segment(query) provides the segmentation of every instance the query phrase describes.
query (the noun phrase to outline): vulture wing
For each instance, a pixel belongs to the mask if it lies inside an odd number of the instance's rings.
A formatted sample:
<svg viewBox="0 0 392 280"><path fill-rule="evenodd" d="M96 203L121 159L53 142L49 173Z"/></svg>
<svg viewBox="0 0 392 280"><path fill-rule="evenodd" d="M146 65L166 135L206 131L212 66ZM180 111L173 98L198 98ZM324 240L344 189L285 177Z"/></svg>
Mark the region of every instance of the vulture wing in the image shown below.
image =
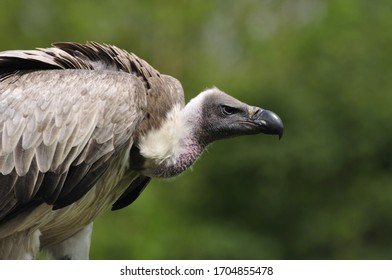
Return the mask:
<svg viewBox="0 0 392 280"><path fill-rule="evenodd" d="M143 84L135 77L129 74L99 70L95 71L81 70L52 70L48 71L36 71L18 76L9 77L0 83L0 132L1 136L0 153L0 220L30 204L44 202L58 208L66 206L77 200L89 190L105 171L114 155L118 151L125 145L129 147L132 143L132 136L144 115L146 106L145 90Z"/></svg>
<svg viewBox="0 0 392 280"><path fill-rule="evenodd" d="M27 51L11 51L0 53L0 222L6 220L27 208L44 202L58 208L71 204L87 193L106 170L117 153L130 148L135 137L141 131L137 129L147 113L148 91L152 99L157 99L156 87L151 86L151 81L160 80L159 73L138 57L112 46L90 43L83 45L72 43L58 43L52 48ZM123 205L126 197L127 204L134 200L150 180L144 178L132 184L116 206ZM140 128L146 130L153 125L145 122ZM163 75L161 80L171 79ZM160 108L163 112L168 108ZM169 87L168 91L174 90Z"/></svg>

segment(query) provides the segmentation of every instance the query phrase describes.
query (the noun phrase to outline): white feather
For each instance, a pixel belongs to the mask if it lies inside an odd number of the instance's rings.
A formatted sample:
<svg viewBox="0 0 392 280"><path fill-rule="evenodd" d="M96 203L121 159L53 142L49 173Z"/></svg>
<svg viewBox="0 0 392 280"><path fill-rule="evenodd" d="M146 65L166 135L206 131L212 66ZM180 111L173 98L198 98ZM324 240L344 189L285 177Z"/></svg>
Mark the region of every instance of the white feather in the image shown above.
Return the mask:
<svg viewBox="0 0 392 280"><path fill-rule="evenodd" d="M176 105L167 115L165 120L160 128L151 131L141 138L139 145L141 155L148 159L152 159L158 164L168 160L174 163L178 157L185 150L181 142L190 132L190 127L188 127L182 111L180 105Z"/></svg>

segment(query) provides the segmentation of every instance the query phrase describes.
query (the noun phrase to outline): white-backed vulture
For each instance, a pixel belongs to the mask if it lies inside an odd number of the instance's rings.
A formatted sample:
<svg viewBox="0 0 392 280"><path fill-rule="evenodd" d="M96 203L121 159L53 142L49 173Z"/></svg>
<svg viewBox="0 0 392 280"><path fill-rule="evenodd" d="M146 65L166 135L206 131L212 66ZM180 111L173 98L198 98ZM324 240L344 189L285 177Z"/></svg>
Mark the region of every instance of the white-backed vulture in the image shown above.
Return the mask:
<svg viewBox="0 0 392 280"><path fill-rule="evenodd" d="M152 177L158 178L175 176L187 169L200 155L205 147L213 141L235 136L261 133L283 135L283 124L279 117L270 111L245 104L215 88L207 89L194 98L185 106L183 90L179 81L172 77L161 74L142 59L117 47L90 42L86 44L70 43L56 43L51 48L0 52L0 259L34 259L41 249L46 251L50 259L88 259L93 220L108 209L120 209L132 203L141 193Z"/></svg>

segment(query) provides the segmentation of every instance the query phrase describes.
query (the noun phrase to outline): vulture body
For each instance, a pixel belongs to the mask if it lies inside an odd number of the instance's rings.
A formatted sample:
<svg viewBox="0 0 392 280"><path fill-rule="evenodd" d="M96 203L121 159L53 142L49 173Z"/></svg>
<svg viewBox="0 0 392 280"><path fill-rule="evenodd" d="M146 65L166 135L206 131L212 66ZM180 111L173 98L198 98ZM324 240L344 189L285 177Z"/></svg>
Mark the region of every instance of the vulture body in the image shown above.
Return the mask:
<svg viewBox="0 0 392 280"><path fill-rule="evenodd" d="M108 209L120 209L132 203L144 189L152 177L172 177L184 171L197 159L208 144L216 140L240 135L261 133L282 135L283 125L279 117L270 111L247 105L215 88L205 90L185 105L182 86L175 78L161 74L142 59L117 47L90 42L86 44L70 43L56 43L50 48L22 51L10 51L0 52L0 259L34 259L42 248L51 259L88 259L93 219Z"/></svg>

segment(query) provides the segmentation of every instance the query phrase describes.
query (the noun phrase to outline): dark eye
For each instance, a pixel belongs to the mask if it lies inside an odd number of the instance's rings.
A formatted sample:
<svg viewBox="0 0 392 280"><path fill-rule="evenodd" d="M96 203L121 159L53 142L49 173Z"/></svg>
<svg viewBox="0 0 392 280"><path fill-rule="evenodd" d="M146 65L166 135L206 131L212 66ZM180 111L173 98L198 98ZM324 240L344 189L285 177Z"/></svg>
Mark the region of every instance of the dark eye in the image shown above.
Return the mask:
<svg viewBox="0 0 392 280"><path fill-rule="evenodd" d="M222 106L222 112L226 115L231 115L235 113L236 113L237 110L234 108L229 106L223 105Z"/></svg>

